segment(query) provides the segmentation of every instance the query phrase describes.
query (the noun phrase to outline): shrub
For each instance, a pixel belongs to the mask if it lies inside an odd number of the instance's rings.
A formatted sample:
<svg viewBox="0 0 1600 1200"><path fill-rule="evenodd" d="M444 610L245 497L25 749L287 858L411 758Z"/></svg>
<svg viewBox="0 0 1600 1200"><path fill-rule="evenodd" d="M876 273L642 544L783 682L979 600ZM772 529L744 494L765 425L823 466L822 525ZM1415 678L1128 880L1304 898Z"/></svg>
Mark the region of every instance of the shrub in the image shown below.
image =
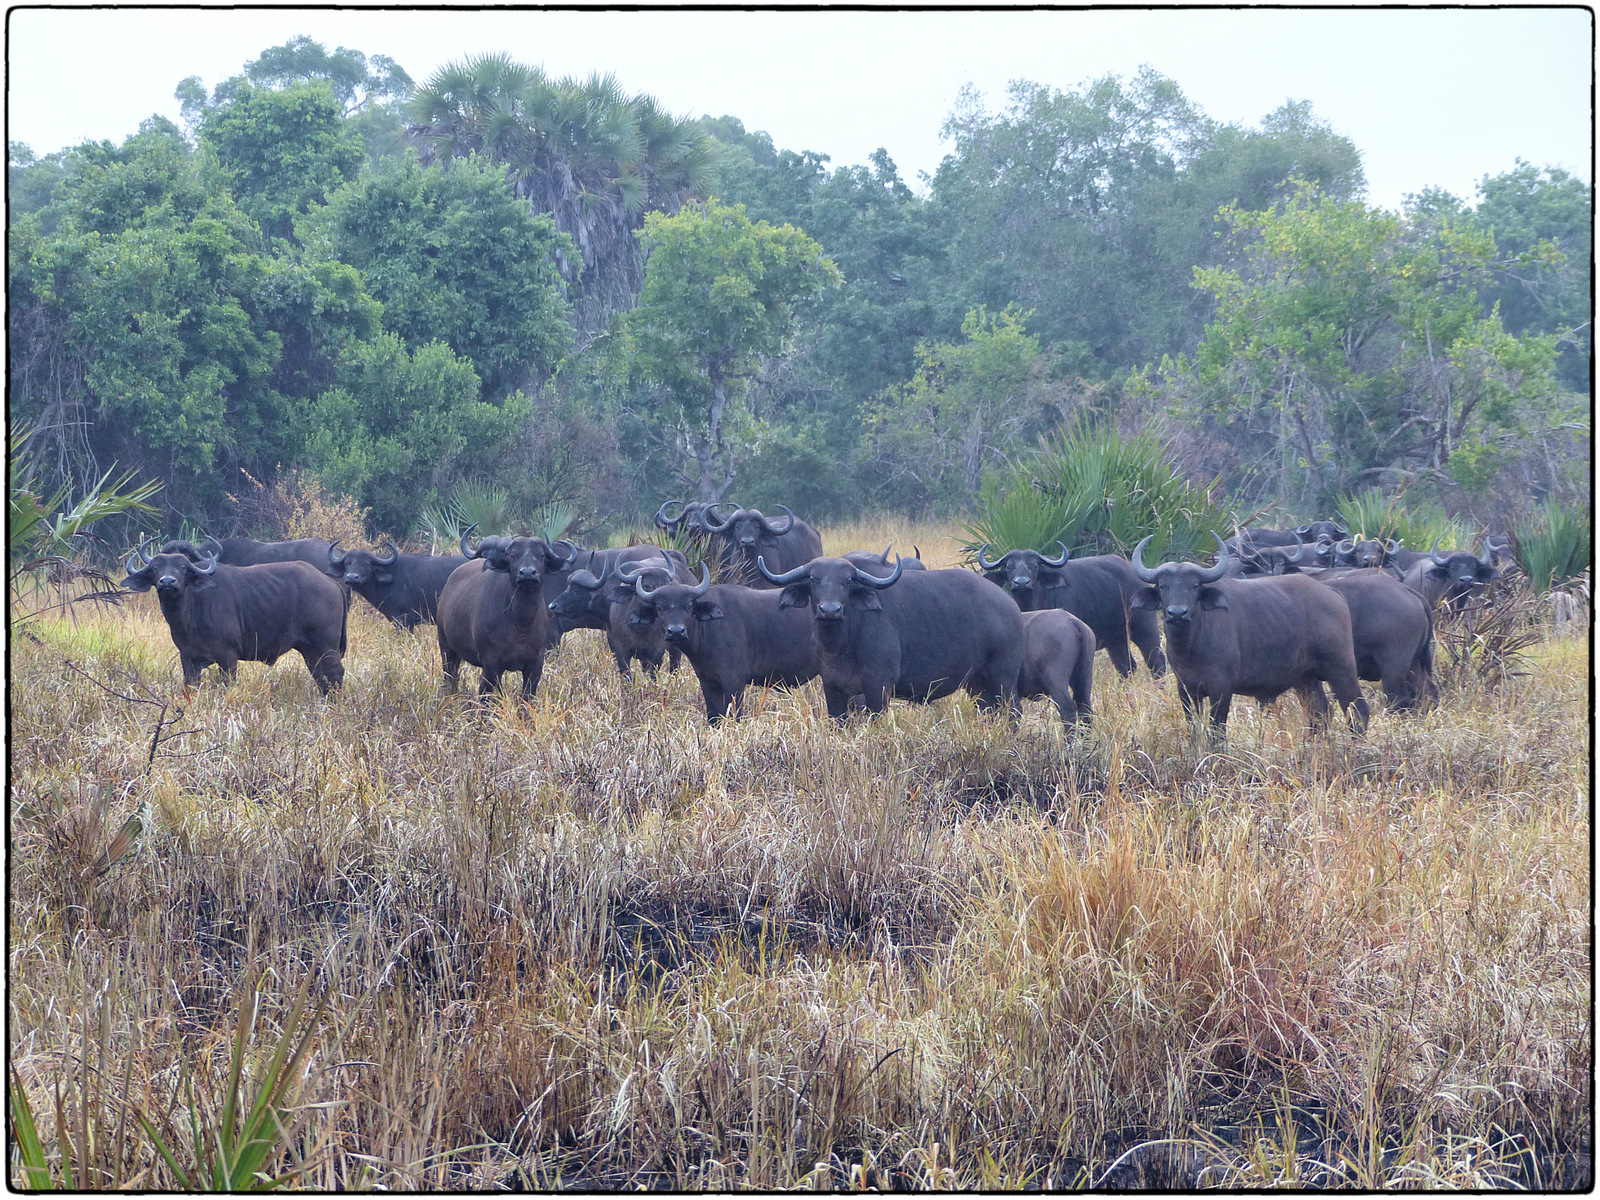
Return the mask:
<svg viewBox="0 0 1600 1200"><path fill-rule="evenodd" d="M1590 527L1580 514L1556 502L1549 502L1535 508L1528 518L1512 526L1510 533L1515 558L1527 575L1536 594L1542 595L1589 570L1592 554L1592 540Z"/></svg>
<svg viewBox="0 0 1600 1200"><path fill-rule="evenodd" d="M1042 441L1038 451L984 488L973 520L963 526L975 547L986 541L999 550L1052 547L1059 539L1076 556L1128 551L1148 534L1153 539L1147 555L1151 560L1187 552L1204 552L1212 547L1210 532L1224 533L1235 522L1232 513L1211 499L1210 491L1180 478L1164 444L1149 432L1126 437L1111 427L1083 425L1062 441Z"/></svg>
<svg viewBox="0 0 1600 1200"><path fill-rule="evenodd" d="M351 496L329 490L315 473L299 468L285 471L280 467L273 482L266 485L244 471L251 490L241 495L228 494L236 506L235 531L269 540L287 540L318 537L352 546L366 542L368 510L358 505Z"/></svg>
<svg viewBox="0 0 1600 1200"><path fill-rule="evenodd" d="M1342 497L1337 502L1337 516L1356 540L1393 538L1408 549L1425 550L1436 544L1451 549L1471 547L1474 536L1473 531L1435 505L1423 504L1408 506L1403 504L1404 488L1388 496L1380 488L1369 488L1355 494Z"/></svg>

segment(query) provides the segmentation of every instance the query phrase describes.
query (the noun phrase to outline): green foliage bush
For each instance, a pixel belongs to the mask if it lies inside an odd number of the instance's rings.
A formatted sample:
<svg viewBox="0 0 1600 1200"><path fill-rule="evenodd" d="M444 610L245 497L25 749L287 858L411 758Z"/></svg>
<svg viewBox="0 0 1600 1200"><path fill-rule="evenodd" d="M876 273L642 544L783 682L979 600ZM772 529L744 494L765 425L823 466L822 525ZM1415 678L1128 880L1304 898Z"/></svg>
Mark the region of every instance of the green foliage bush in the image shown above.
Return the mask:
<svg viewBox="0 0 1600 1200"><path fill-rule="evenodd" d="M1529 516L1512 527L1511 534L1514 554L1537 594L1543 595L1590 569L1592 564L1592 533L1590 525L1581 513L1553 501L1537 506Z"/></svg>
<svg viewBox="0 0 1600 1200"><path fill-rule="evenodd" d="M1160 440L1147 431L1127 437L1108 425L1082 426L1065 439L1041 442L1040 450L985 486L975 518L963 526L976 546L988 541L997 552L1020 548L1051 549L1059 539L1075 557L1108 553L1126 553L1146 535L1153 537L1146 554L1149 561L1189 552L1203 553L1214 546L1210 533L1224 534L1236 522L1228 508L1212 500L1209 491L1181 479Z"/></svg>
<svg viewBox="0 0 1600 1200"><path fill-rule="evenodd" d="M1339 497L1336 504L1337 515L1354 540L1395 538L1405 549L1426 550L1436 544L1445 549L1468 549L1474 541L1474 532L1460 521L1447 515L1435 504L1403 505L1404 491L1387 494L1381 489L1371 488L1354 494Z"/></svg>

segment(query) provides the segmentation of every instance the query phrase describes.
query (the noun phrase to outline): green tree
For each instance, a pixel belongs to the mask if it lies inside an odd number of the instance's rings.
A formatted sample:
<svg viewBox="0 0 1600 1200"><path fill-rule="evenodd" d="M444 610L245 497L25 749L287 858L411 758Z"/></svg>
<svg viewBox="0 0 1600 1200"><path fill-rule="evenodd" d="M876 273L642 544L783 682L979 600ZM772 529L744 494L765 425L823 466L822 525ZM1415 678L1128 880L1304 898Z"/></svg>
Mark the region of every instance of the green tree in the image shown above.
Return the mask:
<svg viewBox="0 0 1600 1200"><path fill-rule="evenodd" d="M382 334L358 347L353 361L345 368L341 385L320 394L303 415L304 462L329 486L357 497L377 528L398 536L412 529L423 506L436 502L442 490L469 476L493 478L503 467L531 413L531 400L518 391L497 404L481 401L479 381L468 360L457 356L444 343L428 343L411 352L394 334Z"/></svg>
<svg viewBox="0 0 1600 1200"><path fill-rule="evenodd" d="M257 221L266 237L291 238L294 220L355 176L364 157L360 139L344 123L342 109L329 82L319 81L271 91L246 82L238 84L224 103L206 113L199 128L202 141L215 150L219 162L231 173L233 194L240 207Z"/></svg>
<svg viewBox="0 0 1600 1200"><path fill-rule="evenodd" d="M1168 362L1140 385L1154 381L1189 419L1209 420L1238 446L1263 448L1237 485L1254 485L1258 494L1325 508L1339 493L1365 485L1419 480L1483 493L1492 477L1563 420L1572 406L1553 377L1554 341L1546 336L1514 337L1476 294L1498 260L1492 238L1470 222L1407 217L1328 197L1306 184L1285 201L1261 212L1224 209L1235 259L1230 266L1195 269L1196 286L1215 298L1216 318L1208 327L1194 363Z"/></svg>
<svg viewBox="0 0 1600 1200"><path fill-rule="evenodd" d="M868 435L885 484L900 483L901 496L919 508L933 507L947 512L965 510L976 498L986 473L1002 463L1021 442L1039 431L1044 383L1039 339L1025 331L1026 315L1011 307L992 315L980 306L967 314L962 326L962 342L921 342L916 348L917 367L908 383L892 386L865 413Z"/></svg>
<svg viewBox="0 0 1600 1200"><path fill-rule="evenodd" d="M299 225L302 238L320 256L336 258L358 269L369 291L384 304L383 326L415 346L438 339L472 362L487 398L497 399L516 389L533 389L547 380L570 343L571 330L552 255L571 245L547 216L534 217L505 182L503 169L476 155L456 162L448 172L437 166L425 168L409 153L339 190L324 209Z"/></svg>
<svg viewBox="0 0 1600 1200"><path fill-rule="evenodd" d="M817 243L796 228L750 221L742 205L726 206L714 201L686 206L674 215L649 213L639 237L649 258L638 305L626 317L634 371L646 385L636 409L656 444L667 451L679 476L705 502L721 499L756 437L744 400L746 386L762 357L780 355L794 330L794 308L840 281L839 271Z"/></svg>
<svg viewBox="0 0 1600 1200"><path fill-rule="evenodd" d="M536 213L549 213L577 247L577 257L557 256L568 282L583 281L577 304L580 329L590 336L599 331L612 313L626 309L639 289L641 262L634 236L647 211L674 210L687 199L701 194L711 178L712 156L697 125L662 113L648 96L628 96L613 76L551 80L541 71L498 53L447 65L416 92L410 104L411 132L422 144L424 160L481 154L503 163L516 191Z"/></svg>

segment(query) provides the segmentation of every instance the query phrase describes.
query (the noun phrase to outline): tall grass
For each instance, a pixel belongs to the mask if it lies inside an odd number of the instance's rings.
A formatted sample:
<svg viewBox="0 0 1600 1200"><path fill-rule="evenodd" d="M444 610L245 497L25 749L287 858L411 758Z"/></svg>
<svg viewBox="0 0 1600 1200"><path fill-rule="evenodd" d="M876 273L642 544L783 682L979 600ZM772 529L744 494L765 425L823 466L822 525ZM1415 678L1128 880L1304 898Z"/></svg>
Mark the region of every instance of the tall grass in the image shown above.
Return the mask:
<svg viewBox="0 0 1600 1200"><path fill-rule="evenodd" d="M986 541L1001 551L1020 548L1051 549L1059 539L1074 556L1126 552L1147 535L1151 536L1150 559L1212 548L1210 532L1224 533L1234 522L1226 507L1212 500L1209 492L1180 478L1159 439L1147 432L1125 437L1109 425L1082 425L1069 436L1042 444L1008 473L988 480L978 501L976 516L963 527L975 547Z"/></svg>
<svg viewBox="0 0 1600 1200"><path fill-rule="evenodd" d="M1552 501L1535 507L1528 517L1512 527L1511 534L1514 555L1537 595L1544 596L1552 589L1577 578L1592 567L1592 536L1589 524L1582 514Z"/></svg>
<svg viewBox="0 0 1600 1200"><path fill-rule="evenodd" d="M1378 488L1369 488L1357 493L1340 497L1337 502L1338 517L1355 540L1371 539L1386 540L1392 538L1409 550L1426 550L1436 544L1445 549L1466 549L1474 545L1474 532L1456 519L1449 517L1436 505L1405 505L1403 490L1388 494Z"/></svg>
<svg viewBox="0 0 1600 1200"><path fill-rule="evenodd" d="M181 1176L134 1126L116 1151L122 1079L164 1143L188 1127L187 1074L201 1124L221 1119L243 1004L252 1004L264 1054L247 1054L241 1079L258 1086L310 978L328 1017L301 1023L307 1070L280 1108L284 1133L257 1169L309 1188L1177 1187L1269 1184L1583 1187L1588 1177L1592 1019L1587 639L1554 637L1528 649L1526 672L1489 691L1460 681L1428 715L1375 715L1367 737L1310 736L1298 704L1236 706L1225 750L1195 741L1170 682L1097 671L1094 727L1066 736L1048 705L1029 702L1017 727L960 698L833 726L816 687L753 693L745 721L709 728L691 672L622 682L599 636L569 635L551 657L534 704L440 697L435 640L352 610L344 694L323 702L298 664L244 664L232 689L208 678L185 700L158 608L137 596L119 612L33 620L13 635L8 1051L46 1170L57 1172L90 1119L99 1162L130 1187L174 1189ZM886 519L823 532L828 551L918 542L933 566L959 555L960 533ZM184 711L152 756L155 711L96 685L126 673ZM96 873L110 831L148 804L144 847Z"/></svg>

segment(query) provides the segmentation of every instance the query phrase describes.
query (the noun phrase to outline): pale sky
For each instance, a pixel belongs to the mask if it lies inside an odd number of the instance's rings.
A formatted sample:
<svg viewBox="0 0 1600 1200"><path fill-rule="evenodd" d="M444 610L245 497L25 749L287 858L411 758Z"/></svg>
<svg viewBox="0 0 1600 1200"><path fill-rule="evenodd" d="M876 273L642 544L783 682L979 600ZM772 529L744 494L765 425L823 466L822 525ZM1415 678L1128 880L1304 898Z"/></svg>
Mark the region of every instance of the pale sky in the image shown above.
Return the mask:
<svg viewBox="0 0 1600 1200"><path fill-rule="evenodd" d="M1371 203L1397 208L1405 194L1436 184L1472 201L1478 179L1512 169L1516 157L1592 179L1593 18L1588 8L1550 8L1065 11L517 11L9 9L7 32L8 136L42 154L88 139L122 140L153 112L180 119L173 89L184 76L199 75L208 88L239 72L244 62L296 35L392 57L420 83L446 62L502 50L555 76L613 72L629 92L646 92L677 116L734 115L784 148L825 152L836 166L861 163L881 145L913 186L950 150L938 134L964 83L980 88L991 112L1003 107L1007 82L1022 78L1063 90L1108 73L1129 76L1144 64L1168 76L1212 119L1253 124L1289 99L1312 101L1314 112L1362 150Z"/></svg>

